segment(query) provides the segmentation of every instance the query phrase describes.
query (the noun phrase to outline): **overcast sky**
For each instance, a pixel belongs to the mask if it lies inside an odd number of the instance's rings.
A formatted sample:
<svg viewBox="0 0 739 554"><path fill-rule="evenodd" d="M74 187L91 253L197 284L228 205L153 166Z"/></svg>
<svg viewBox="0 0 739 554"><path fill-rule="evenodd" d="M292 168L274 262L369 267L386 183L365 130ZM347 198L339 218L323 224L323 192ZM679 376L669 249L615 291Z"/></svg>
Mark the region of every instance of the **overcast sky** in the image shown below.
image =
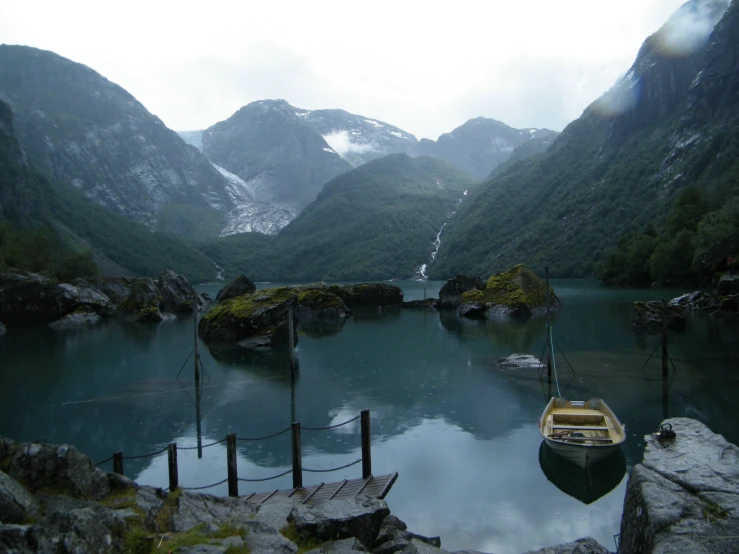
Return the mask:
<svg viewBox="0 0 739 554"><path fill-rule="evenodd" d="M250 101L279 97L302 109L338 108L388 122L416 135L434 139L476 116L490 117L515 127L545 127L560 130L628 70L643 40L660 27L683 0L587 0L387 1L217 1L65 1L0 0L0 42L27 45L49 50L86 65L126 89L174 130L202 129L224 119Z"/></svg>

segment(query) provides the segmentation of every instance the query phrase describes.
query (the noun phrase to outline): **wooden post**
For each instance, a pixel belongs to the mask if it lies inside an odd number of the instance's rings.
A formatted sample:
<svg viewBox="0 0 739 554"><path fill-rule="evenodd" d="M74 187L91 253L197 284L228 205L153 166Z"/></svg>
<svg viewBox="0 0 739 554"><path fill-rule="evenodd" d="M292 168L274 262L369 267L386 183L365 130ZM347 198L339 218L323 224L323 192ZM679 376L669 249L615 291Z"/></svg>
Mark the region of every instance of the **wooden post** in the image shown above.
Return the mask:
<svg viewBox="0 0 739 554"><path fill-rule="evenodd" d="M370 411L369 409L361 411L361 432L362 454L362 475L365 480L372 475L371 462L370 422Z"/></svg>
<svg viewBox="0 0 739 554"><path fill-rule="evenodd" d="M169 480L169 491L174 492L178 487L178 478L177 455L177 447L176 443L170 443L168 446L168 458Z"/></svg>
<svg viewBox="0 0 739 554"><path fill-rule="evenodd" d="M290 362L291 378L294 379L295 377L295 369L294 346L294 331L293 312L292 301L288 305L288 338L289 344L288 344L290 355Z"/></svg>
<svg viewBox="0 0 739 554"><path fill-rule="evenodd" d="M668 345L667 322L667 318L668 314L667 309L667 305L664 299L662 301L662 375L663 379L668 379Z"/></svg>
<svg viewBox="0 0 739 554"><path fill-rule="evenodd" d="M196 422L197 444L197 451L198 459L201 459L203 454L202 443L202 437L201 414L201 403L202 389L200 386L196 386Z"/></svg>
<svg viewBox="0 0 739 554"><path fill-rule="evenodd" d="M548 382L551 386L552 376L552 361L551 357L552 345L550 344L551 340L550 302L549 287L548 266L545 266L545 286L546 288L545 293L547 316L547 337L545 345L547 352L547 374ZM549 395L551 398L551 391Z"/></svg>
<svg viewBox="0 0 739 554"><path fill-rule="evenodd" d="M124 475L123 461L123 457L122 450L113 454L113 472L122 475Z"/></svg>
<svg viewBox="0 0 739 554"><path fill-rule="evenodd" d="M228 488L228 493L230 497L238 497L238 491L237 461L236 450L236 433L232 433L227 436L226 440L227 450L227 466Z"/></svg>
<svg viewBox="0 0 739 554"><path fill-rule="evenodd" d="M293 488L302 488L302 458L301 445L300 422L292 422L292 458Z"/></svg>

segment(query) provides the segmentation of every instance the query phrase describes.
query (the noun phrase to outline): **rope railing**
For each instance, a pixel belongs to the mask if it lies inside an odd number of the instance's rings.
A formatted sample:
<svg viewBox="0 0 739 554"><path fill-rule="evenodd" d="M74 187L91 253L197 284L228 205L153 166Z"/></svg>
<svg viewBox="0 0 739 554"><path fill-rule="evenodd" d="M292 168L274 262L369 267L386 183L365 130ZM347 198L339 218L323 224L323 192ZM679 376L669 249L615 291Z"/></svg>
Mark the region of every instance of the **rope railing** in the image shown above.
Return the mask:
<svg viewBox="0 0 739 554"><path fill-rule="evenodd" d="M317 473L323 473L336 471L350 467L359 463L362 461L362 457L356 460L345 465L334 468L326 469L311 469L304 467L302 469L303 471Z"/></svg>
<svg viewBox="0 0 739 554"><path fill-rule="evenodd" d="M362 478L366 479L371 476L370 425L370 410L363 410L359 415L341 423L322 427L303 427L307 430L316 431L334 429L351 423L359 419L361 431L361 447L362 457L352 462L338 467L323 469L302 467L301 424L297 422L288 427L270 435L255 438L239 437L232 433L223 438L204 445L179 446L174 442L159 450L143 455L126 456L120 451L116 452L110 457L96 464L101 465L113 460L113 473L124 475L123 461L149 458L167 452L169 476L169 491L174 491L178 488L190 491L209 489L228 482L228 496L238 496L238 482L257 482L270 481L293 473L293 489L302 488L302 472L325 473L345 469L362 462ZM292 456L292 468L271 477L253 478L237 477L237 441L255 441L264 440L284 434L292 430L291 442ZM191 487L179 487L178 478L177 452L207 448L226 442L227 466L228 473L226 478L214 484Z"/></svg>
<svg viewBox="0 0 739 554"><path fill-rule="evenodd" d="M293 471L292 468L277 475L269 477L261 478L238 478L237 477L238 481L249 482L260 482L267 481L279 478L289 474Z"/></svg>
<svg viewBox="0 0 739 554"><path fill-rule="evenodd" d="M102 461L98 462L95 463L96 466L98 466L108 462L112 460L114 456L111 455L110 457Z"/></svg>
<svg viewBox="0 0 739 554"><path fill-rule="evenodd" d="M328 430L340 427L348 424L353 422L357 420L361 417L361 414L348 420L338 424L321 427L314 427L302 426L302 430L315 431L319 431Z"/></svg>

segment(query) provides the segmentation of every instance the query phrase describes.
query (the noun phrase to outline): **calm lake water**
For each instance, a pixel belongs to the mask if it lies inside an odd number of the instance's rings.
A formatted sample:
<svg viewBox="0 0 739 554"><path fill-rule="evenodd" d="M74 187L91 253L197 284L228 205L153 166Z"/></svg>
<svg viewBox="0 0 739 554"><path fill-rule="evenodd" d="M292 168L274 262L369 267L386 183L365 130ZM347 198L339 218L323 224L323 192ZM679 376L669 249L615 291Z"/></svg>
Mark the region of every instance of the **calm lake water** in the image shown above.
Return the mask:
<svg viewBox="0 0 739 554"><path fill-rule="evenodd" d="M664 415L694 417L739 444L734 408L739 401L739 325L699 316L689 319L687 332L671 336L670 350L675 364L665 405L658 357L647 359L659 341L656 336L636 336L630 329L633 299L671 298L683 291L603 289L593 281L565 280L551 282L564 304L553 320L555 342L567 358L556 357L561 394L576 399L603 396L629 430L623 455L589 478L571 471L542 450L536 423L547 398L547 387L534 370L501 370L495 361L514 352L541 355L545 339L544 319L520 323L459 320L453 313L393 309L355 314L338 333L323 335L315 329L301 329L296 353L301 372L292 396L286 353L218 359L203 345L201 354L209 376L202 390L198 423L191 361L185 363L194 338L191 318L150 326L110 322L96 329L60 333L49 329L11 330L0 340L0 434L16 439L71 443L100 462L119 449L130 456L156 451L175 441L180 445L197 445L198 425L205 445L235 431L239 437L259 437L288 427L293 413L304 426L323 426L348 420L364 409L371 409L373 474L399 472L399 478L386 499L392 511L418 533L441 536L443 547L513 554L590 535L612 550L619 525L628 470L642 458L642 436L656 429ZM303 466L316 469L340 466L361 457L358 421L331 431L303 432ZM289 433L262 442L239 442L238 465L239 477L269 477L291 468ZM226 445L220 444L204 449L178 452L181 486L207 485L226 478ZM125 461L125 473L143 484L167 487L166 453L150 458ZM304 485L361 477L361 464L332 473L304 473ZM397 282L408 300L436 295L442 283ZM292 487L290 475L272 481L240 485L240 493ZM204 491L225 496L226 484ZM215 297L216 285L199 287Z"/></svg>

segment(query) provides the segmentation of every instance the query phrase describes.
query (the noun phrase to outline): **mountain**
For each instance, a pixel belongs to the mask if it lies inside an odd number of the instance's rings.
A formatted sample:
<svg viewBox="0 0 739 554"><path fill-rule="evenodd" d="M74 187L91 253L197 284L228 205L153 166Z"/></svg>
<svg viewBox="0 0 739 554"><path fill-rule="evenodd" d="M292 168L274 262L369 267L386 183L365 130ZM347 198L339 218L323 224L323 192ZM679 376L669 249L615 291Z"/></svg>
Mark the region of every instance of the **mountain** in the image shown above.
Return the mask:
<svg viewBox="0 0 739 554"><path fill-rule="evenodd" d="M228 119L214 125L203 132L203 152L210 161L242 179L253 193L255 200L271 204L296 214L316 197L325 183L340 173L351 169L351 165L333 150L315 129L298 114L296 109L283 100L266 100L251 103L243 107Z"/></svg>
<svg viewBox="0 0 739 554"><path fill-rule="evenodd" d="M58 258L77 252L92 250L94 258L104 274L131 274L156 276L169 267L196 282L210 280L216 276L217 269L213 262L191 244L169 234L154 231L113 212L85 197L81 191L54 183L49 175L38 171L29 161L14 132L13 112L7 103L0 101L0 269L7 265L17 268L37 271L49 269L50 259L41 259L45 254L36 250L41 246Z"/></svg>
<svg viewBox="0 0 739 554"><path fill-rule="evenodd" d="M257 280L376 280L419 276L421 267L431 261L435 238L470 189L476 186L477 180L441 160L425 157L412 158L404 154L394 154L367 163L329 181L315 200L275 237L247 234L204 243L201 249L223 266L235 267Z"/></svg>
<svg viewBox="0 0 739 554"><path fill-rule="evenodd" d="M51 175L55 181L81 191L89 198L117 213L150 227L183 235L216 234L223 228L225 214L232 206L225 190L225 180L206 160L124 90L89 68L49 52L27 47L2 45L0 49L0 94L14 110L17 137L35 167Z"/></svg>
<svg viewBox="0 0 739 554"><path fill-rule="evenodd" d="M688 186L715 187L733 173L737 127L735 86L737 81L736 2L727 12L728 0L690 0L643 44L632 67L609 91L588 107L580 118L570 124L544 153L514 165L483 183L447 227L436 263L429 267L432 277L444 277L461 271L487 275L521 261L541 271L548 264L554 276L589 276L622 234L643 229L649 222L661 223L678 195Z"/></svg>
<svg viewBox="0 0 739 554"><path fill-rule="evenodd" d="M422 139L417 148L417 153L446 160L462 170L480 178L486 178L491 171L508 159L517 148L537 138L551 135L556 132L545 129L514 129L494 119L479 117L468 121L451 132L441 135L437 141Z"/></svg>

